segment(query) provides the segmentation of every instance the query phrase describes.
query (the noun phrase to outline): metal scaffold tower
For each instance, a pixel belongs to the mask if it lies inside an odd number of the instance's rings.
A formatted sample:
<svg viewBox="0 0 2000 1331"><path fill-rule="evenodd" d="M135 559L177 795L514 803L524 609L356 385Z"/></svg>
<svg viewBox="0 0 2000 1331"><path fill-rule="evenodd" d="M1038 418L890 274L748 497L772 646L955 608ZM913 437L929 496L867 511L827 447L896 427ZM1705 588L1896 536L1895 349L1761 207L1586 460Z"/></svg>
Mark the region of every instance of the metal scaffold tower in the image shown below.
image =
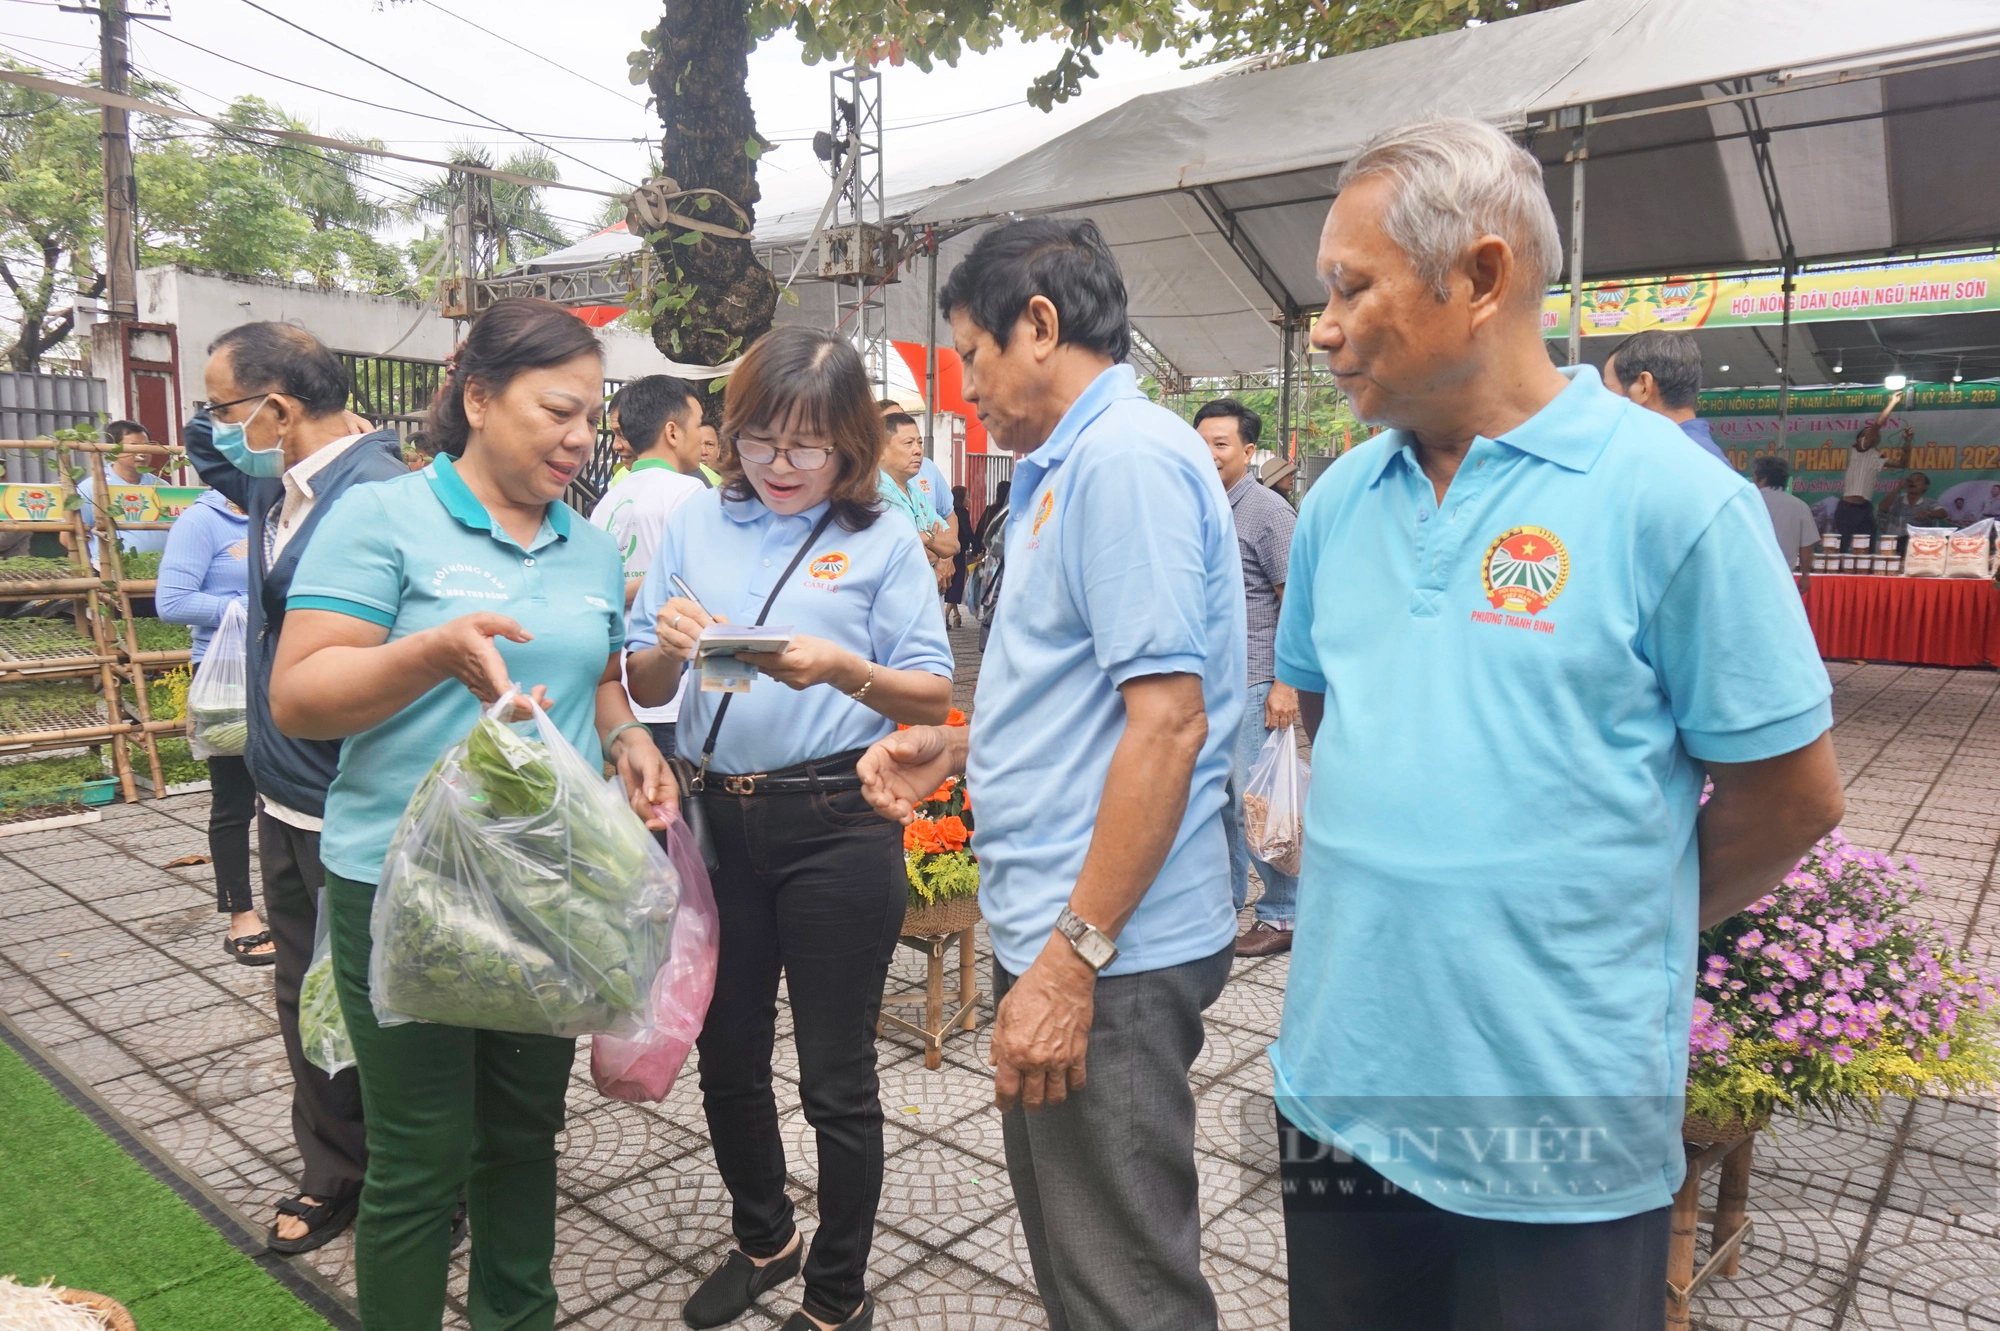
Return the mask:
<svg viewBox="0 0 2000 1331"><path fill-rule="evenodd" d="M832 213L819 238L809 277L836 282L837 329L854 341L885 394L888 388L890 347L883 287L895 277L899 248L884 222L886 213L883 178L881 78L874 70L851 65L830 73L830 129L815 134L814 152L833 169Z"/></svg>

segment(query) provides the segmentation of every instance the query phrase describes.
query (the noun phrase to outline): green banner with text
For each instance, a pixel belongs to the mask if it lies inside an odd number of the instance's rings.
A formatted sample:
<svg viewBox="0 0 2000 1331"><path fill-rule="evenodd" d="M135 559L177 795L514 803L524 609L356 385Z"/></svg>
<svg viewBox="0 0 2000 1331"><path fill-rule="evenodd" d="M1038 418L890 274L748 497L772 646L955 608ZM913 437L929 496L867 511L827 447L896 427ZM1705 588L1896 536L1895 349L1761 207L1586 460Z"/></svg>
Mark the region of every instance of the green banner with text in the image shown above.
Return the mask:
<svg viewBox="0 0 2000 1331"><path fill-rule="evenodd" d="M1924 477L1923 502L1953 526L2000 515L2000 383L1913 384L1884 427L1882 444L1885 465L1875 484L1878 501L1918 472ZM1856 433L1876 418L1889 396L1883 388L1875 387L1796 390L1791 395L1783 445L1792 471L1791 491L1811 504L1838 501ZM1721 390L1702 393L1699 412L1734 465L1747 475L1755 456L1779 451L1778 393L1768 390Z"/></svg>

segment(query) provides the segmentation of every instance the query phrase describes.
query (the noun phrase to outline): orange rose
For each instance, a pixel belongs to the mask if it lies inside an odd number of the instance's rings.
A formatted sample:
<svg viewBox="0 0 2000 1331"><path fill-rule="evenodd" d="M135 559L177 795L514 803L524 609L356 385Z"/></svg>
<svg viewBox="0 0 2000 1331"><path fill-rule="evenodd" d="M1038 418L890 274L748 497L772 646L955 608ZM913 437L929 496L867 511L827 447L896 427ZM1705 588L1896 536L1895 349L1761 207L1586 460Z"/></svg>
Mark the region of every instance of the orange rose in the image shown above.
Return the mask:
<svg viewBox="0 0 2000 1331"><path fill-rule="evenodd" d="M937 838L946 851L955 852L963 849L969 840L970 833L958 816L949 816L937 821L932 825Z"/></svg>
<svg viewBox="0 0 2000 1331"><path fill-rule="evenodd" d="M938 831L938 825L928 820L917 819L906 827L904 837L905 850L923 853L941 853L945 848Z"/></svg>
<svg viewBox="0 0 2000 1331"><path fill-rule="evenodd" d="M938 789L928 796L924 802L944 802L950 799L957 779L949 776Z"/></svg>
<svg viewBox="0 0 2000 1331"><path fill-rule="evenodd" d="M967 718L964 712L954 707L949 710L946 722L946 726L963 726L967 724Z"/></svg>

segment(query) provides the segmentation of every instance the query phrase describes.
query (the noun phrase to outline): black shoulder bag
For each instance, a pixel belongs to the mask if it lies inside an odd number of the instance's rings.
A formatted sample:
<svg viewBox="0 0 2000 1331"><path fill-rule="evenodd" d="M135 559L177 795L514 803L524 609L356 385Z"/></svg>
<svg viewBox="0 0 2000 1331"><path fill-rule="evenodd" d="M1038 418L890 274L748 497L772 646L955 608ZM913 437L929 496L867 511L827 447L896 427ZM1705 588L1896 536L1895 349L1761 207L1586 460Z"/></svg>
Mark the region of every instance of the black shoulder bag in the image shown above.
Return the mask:
<svg viewBox="0 0 2000 1331"><path fill-rule="evenodd" d="M712 876L719 871L720 865L704 803L705 778L718 738L720 729L734 695L730 693L720 701L702 748L699 761L686 781L682 801L683 818L701 851L706 868ZM813 528L774 584L752 627L763 626L778 595L832 520L834 510L830 507Z"/></svg>

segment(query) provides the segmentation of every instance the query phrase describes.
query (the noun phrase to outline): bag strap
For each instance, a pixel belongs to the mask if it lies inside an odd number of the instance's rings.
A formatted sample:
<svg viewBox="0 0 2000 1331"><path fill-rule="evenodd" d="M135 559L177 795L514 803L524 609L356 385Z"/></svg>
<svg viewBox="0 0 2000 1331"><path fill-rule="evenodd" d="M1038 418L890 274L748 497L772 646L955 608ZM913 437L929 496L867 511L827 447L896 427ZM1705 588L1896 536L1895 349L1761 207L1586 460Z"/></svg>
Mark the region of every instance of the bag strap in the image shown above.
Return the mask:
<svg viewBox="0 0 2000 1331"><path fill-rule="evenodd" d="M752 626L763 626L779 593L835 516L830 504L827 511L817 522L776 581ZM705 774L717 743L720 728L734 694L730 693L721 700L703 745L698 766L690 781L690 789L699 792L704 788Z"/></svg>

